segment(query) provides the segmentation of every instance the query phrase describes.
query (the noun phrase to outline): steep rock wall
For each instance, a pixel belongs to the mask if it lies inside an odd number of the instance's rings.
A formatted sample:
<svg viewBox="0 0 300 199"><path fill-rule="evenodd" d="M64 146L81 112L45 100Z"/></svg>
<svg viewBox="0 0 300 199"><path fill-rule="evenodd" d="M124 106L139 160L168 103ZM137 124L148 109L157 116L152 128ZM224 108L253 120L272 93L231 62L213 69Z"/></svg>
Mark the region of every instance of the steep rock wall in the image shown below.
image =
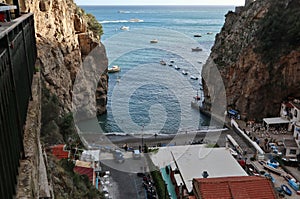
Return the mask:
<svg viewBox="0 0 300 199"><path fill-rule="evenodd" d="M288 97L300 97L300 36L298 33L300 30L300 25L297 21L300 8L299 1L295 0L274 1L268 0L257 0L244 7L237 8L235 12L229 12L226 16L226 21L221 31L217 36L209 58L203 68L202 75L203 79L213 76L212 71L212 67L217 67L223 80L216 84L224 84L226 92L226 98L227 106L239 110L243 118L252 119L260 119L267 116L278 116L281 102ZM205 100L208 110L211 103L225 93L219 93L215 85L208 82L203 82L205 95Z"/></svg>
<svg viewBox="0 0 300 199"><path fill-rule="evenodd" d="M77 72L82 70L82 63L92 50L97 47L102 52L98 63L93 63L88 66L96 70L99 68L107 69L107 59L104 46L100 42L99 35L95 35L88 27L89 20L81 9L76 6L72 0L39 0L27 1L21 0L20 3L22 11L29 12L33 12L35 17L36 36L38 52L38 57L37 66L39 66L46 86L52 94L56 95L63 106L61 106L61 112L70 112L72 107L73 87L76 78ZM102 100L97 100L97 107L94 107L95 103L82 107L94 113L102 114L106 112L106 103L107 85L108 77L105 69L98 78L99 82L98 86L102 93L97 95ZM95 95L85 96L84 101L96 101ZM87 81L82 85L87 90L92 89L91 82ZM96 91L95 88L91 93Z"/></svg>

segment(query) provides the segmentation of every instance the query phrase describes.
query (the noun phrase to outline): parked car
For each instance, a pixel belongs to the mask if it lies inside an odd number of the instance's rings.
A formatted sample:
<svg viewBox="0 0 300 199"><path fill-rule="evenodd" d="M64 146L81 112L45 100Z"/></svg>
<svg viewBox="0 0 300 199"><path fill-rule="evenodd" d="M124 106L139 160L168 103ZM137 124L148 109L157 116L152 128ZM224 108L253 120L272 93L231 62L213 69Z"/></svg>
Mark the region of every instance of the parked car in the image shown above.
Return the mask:
<svg viewBox="0 0 300 199"><path fill-rule="evenodd" d="M123 156L124 156L122 152L119 150L115 150L113 154L115 161L119 163L123 163L125 160Z"/></svg>
<svg viewBox="0 0 300 199"><path fill-rule="evenodd" d="M133 152L133 159L140 159L141 158L141 154L139 150L133 150L132 154Z"/></svg>

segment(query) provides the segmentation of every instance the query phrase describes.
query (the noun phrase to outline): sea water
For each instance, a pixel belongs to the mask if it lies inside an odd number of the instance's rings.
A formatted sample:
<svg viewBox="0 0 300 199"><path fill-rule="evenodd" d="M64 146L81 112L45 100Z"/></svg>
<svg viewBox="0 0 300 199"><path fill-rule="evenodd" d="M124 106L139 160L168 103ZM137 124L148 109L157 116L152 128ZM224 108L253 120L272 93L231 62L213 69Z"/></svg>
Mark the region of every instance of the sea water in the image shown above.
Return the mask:
<svg viewBox="0 0 300 199"><path fill-rule="evenodd" d="M173 134L179 132L185 132L200 129L205 129L209 126L216 126L209 119L192 108L190 103L195 95L199 95L203 101L200 75L202 67L208 57L216 36L224 24L225 15L229 10L233 10L234 6L80 6L88 13L92 13L102 25L104 33L101 38L101 42L105 45L110 66L117 65L121 67L121 71L117 73L109 73L107 113L97 119L103 133L110 133L129 134L142 133ZM80 126L91 127L93 120L83 122ZM200 47L202 51L192 53L192 48ZM158 43L150 43L152 39L157 39ZM165 61L167 65L160 65L161 60ZM188 71L188 75L183 75L182 70ZM190 76L198 77L198 80L192 80ZM126 26L126 30L121 30L122 26ZM181 68L176 70L175 65Z"/></svg>

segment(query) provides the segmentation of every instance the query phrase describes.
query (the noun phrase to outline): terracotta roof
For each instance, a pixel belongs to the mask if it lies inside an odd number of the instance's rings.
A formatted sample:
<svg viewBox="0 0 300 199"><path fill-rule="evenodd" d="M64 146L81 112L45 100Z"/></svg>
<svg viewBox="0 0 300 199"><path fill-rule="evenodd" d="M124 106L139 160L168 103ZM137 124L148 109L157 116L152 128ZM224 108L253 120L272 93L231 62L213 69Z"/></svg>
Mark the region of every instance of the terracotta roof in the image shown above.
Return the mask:
<svg viewBox="0 0 300 199"><path fill-rule="evenodd" d="M255 176L241 176L237 177L232 177L210 178L199 178L193 180L194 188L194 192L197 198L208 199L214 199L218 198L227 199L233 199L231 198L238 199L270 199L277 198L277 195L276 195L270 180L263 177Z"/></svg>
<svg viewBox="0 0 300 199"><path fill-rule="evenodd" d="M82 175L87 175L90 181L92 182L93 180L93 168L89 168L77 166L75 166L73 170L75 170L73 171Z"/></svg>
<svg viewBox="0 0 300 199"><path fill-rule="evenodd" d="M286 102L288 103L285 103L285 106L288 108L293 108L294 107L290 102Z"/></svg>
<svg viewBox="0 0 300 199"><path fill-rule="evenodd" d="M69 151L64 151L64 147L65 145L63 144L58 145L52 146L50 147L51 149L52 154L58 158L59 159L68 158L69 156Z"/></svg>

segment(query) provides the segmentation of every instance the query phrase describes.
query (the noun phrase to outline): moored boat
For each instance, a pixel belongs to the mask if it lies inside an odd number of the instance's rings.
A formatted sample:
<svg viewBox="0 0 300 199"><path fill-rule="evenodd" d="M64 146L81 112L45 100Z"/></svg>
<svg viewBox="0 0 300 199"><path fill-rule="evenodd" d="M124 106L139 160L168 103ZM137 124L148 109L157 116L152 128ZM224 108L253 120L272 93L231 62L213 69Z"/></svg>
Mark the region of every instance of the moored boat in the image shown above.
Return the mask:
<svg viewBox="0 0 300 199"><path fill-rule="evenodd" d="M300 194L300 182L297 181L294 177L289 174L285 175L284 177L288 182L288 183L292 189L293 188L297 193L298 194Z"/></svg>
<svg viewBox="0 0 300 199"><path fill-rule="evenodd" d="M175 70L179 70L181 68L176 65L174 65Z"/></svg>
<svg viewBox="0 0 300 199"><path fill-rule="evenodd" d="M166 65L166 62L162 60L160 62L161 65Z"/></svg>
<svg viewBox="0 0 300 199"><path fill-rule="evenodd" d="M202 51L202 48L198 47L194 48L192 48L193 53L194 52L197 52Z"/></svg>
<svg viewBox="0 0 300 199"><path fill-rule="evenodd" d="M195 34L194 37L201 37L203 36L199 34Z"/></svg>
<svg viewBox="0 0 300 199"><path fill-rule="evenodd" d="M156 39L152 39L154 40L150 40L150 43L158 43L158 40Z"/></svg>
<svg viewBox="0 0 300 199"><path fill-rule="evenodd" d="M110 68L108 68L108 73L113 73L118 72L122 69L117 65L115 65Z"/></svg>
<svg viewBox="0 0 300 199"><path fill-rule="evenodd" d="M191 74L190 79L194 80L198 80L198 77L192 75Z"/></svg>
<svg viewBox="0 0 300 199"><path fill-rule="evenodd" d="M186 72L188 71L183 70L182 69L182 74L185 75L189 74Z"/></svg>
<svg viewBox="0 0 300 199"><path fill-rule="evenodd" d="M120 29L123 30L124 30L128 31L129 29L129 27L127 26L121 26Z"/></svg>
<svg viewBox="0 0 300 199"><path fill-rule="evenodd" d="M283 190L286 195L291 196L292 195L292 191L287 187L289 186L287 186L283 184L284 185L281 185L282 190Z"/></svg>

